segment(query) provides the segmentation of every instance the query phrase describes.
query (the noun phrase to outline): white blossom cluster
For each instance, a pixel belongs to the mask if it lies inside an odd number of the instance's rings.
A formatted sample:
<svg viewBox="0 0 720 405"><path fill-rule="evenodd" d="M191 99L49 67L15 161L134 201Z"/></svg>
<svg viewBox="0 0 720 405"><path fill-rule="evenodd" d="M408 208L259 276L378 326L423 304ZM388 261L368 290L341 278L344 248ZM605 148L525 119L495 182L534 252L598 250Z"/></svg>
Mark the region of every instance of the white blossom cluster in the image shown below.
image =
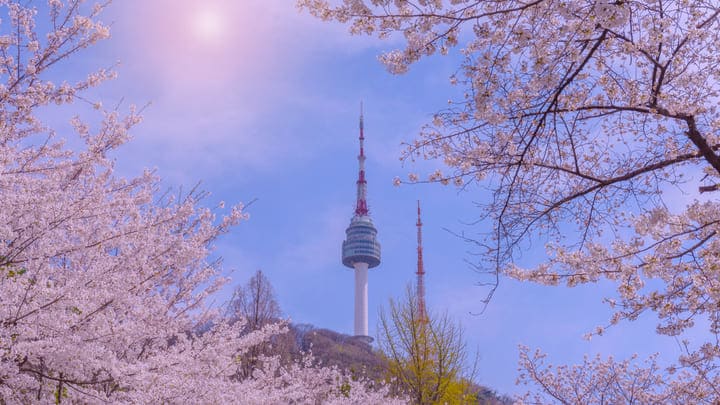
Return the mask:
<svg viewBox="0 0 720 405"><path fill-rule="evenodd" d="M518 384L529 385L542 384L542 390L532 394L528 393L519 399L518 404L560 403L569 404L598 404L602 403L621 404L683 404L711 402L714 398L691 378L689 373L683 372L676 373L663 370L657 363L655 355L637 365L636 355L630 359L618 362L611 357L603 359L599 356L590 359L586 356L582 364L570 366L545 364L546 355L538 350L531 354L527 347L520 346L520 362L521 372L518 378Z"/></svg>

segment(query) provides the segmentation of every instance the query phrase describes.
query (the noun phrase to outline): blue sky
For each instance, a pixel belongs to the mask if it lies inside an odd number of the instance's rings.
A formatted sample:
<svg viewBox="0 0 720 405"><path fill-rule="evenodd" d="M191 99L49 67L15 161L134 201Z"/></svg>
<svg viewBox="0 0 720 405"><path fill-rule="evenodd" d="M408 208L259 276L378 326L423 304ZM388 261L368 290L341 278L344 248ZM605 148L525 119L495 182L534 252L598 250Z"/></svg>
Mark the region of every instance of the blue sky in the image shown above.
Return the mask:
<svg viewBox="0 0 720 405"><path fill-rule="evenodd" d="M297 12L292 0L151 1L125 0L112 5L102 20L112 23L113 38L80 55L58 73L59 77L120 62L118 79L92 92L106 105L149 104L131 142L116 154L119 175L132 177L146 168L155 168L167 187L190 189L198 180L211 195L204 204L257 200L249 207L250 219L218 242L217 249L233 281L216 302L226 300L233 285L243 283L259 268L271 279L284 314L292 320L351 334L353 322L353 274L340 263L340 247L353 210L357 164L357 133L359 102L364 101L370 208L383 246L383 264L370 272L369 293L370 334L374 335L378 309L392 297L401 297L407 284L415 281L415 203L423 200L427 301L433 311L447 311L464 325L469 346L480 352L479 382L506 394L516 393L517 344L543 348L552 363L581 362L583 354L601 353L619 358L661 352L661 360L677 358L678 344L672 339L655 336L653 314L609 330L605 336L586 342L581 336L608 321L610 313L600 300L613 292L611 285L601 284L573 288L549 288L503 279L495 297L483 314L481 300L488 291L475 285L481 278L467 265L472 247L445 230L474 234L490 228L489 222L468 227L479 215L473 203L487 198L482 188L472 186L463 192L440 185L391 185L395 175L405 179L408 172L428 173L441 162L421 162L403 167L399 159L402 141L411 141L422 125L456 93L447 79L454 72L456 59L439 57L422 61L403 76L390 76L375 58L395 43L350 36L345 27L324 23ZM542 242L534 242L520 259L521 263L535 262L543 253ZM682 207L687 197L675 196L673 202ZM62 110L55 118L63 125ZM212 30L202 26L212 19Z"/></svg>

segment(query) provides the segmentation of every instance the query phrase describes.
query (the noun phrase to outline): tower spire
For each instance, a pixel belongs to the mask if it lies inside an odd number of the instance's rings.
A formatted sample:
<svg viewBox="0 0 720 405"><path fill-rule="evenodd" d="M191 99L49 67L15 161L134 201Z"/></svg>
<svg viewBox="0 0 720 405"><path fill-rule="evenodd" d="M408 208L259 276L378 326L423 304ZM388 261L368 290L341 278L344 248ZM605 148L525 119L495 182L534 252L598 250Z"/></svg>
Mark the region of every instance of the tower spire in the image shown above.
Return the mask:
<svg viewBox="0 0 720 405"><path fill-rule="evenodd" d="M355 214L357 216L364 216L368 215L367 196L367 182L365 176L364 132L363 105L361 101L360 107L359 128L359 142L360 152L358 156L359 166L359 171L357 183L357 192Z"/></svg>
<svg viewBox="0 0 720 405"><path fill-rule="evenodd" d="M417 297L419 321L423 322L427 322L428 320L425 303L424 269L422 239L422 227L420 201L418 199L417 212L417 249L417 289L416 293Z"/></svg>

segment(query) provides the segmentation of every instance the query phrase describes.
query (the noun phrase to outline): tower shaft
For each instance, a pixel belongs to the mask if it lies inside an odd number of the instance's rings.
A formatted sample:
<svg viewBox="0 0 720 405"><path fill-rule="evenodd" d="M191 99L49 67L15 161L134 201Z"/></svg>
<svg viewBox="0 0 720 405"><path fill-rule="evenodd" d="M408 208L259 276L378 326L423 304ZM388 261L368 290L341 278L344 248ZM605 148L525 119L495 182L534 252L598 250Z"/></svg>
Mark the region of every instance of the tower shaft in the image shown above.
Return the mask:
<svg viewBox="0 0 720 405"><path fill-rule="evenodd" d="M354 336L368 336L368 263L355 263L354 269L355 275L355 291L354 314Z"/></svg>
<svg viewBox="0 0 720 405"><path fill-rule="evenodd" d="M425 296L424 275L425 275L423 259L422 234L422 228L421 215L420 202L418 199L417 214L418 215L416 224L417 228L417 273L416 271L417 279L417 284L416 291L418 307L418 317L421 322L427 322L428 320L425 303Z"/></svg>

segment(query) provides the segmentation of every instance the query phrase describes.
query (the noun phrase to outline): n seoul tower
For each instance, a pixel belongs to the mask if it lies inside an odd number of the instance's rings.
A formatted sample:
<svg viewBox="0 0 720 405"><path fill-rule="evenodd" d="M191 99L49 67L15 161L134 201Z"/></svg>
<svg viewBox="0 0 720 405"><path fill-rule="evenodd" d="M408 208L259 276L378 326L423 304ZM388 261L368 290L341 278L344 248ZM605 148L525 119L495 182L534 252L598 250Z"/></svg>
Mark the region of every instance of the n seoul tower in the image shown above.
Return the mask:
<svg viewBox="0 0 720 405"><path fill-rule="evenodd" d="M380 264L380 245L376 238L377 232L370 217L367 202L367 183L365 175L364 132L362 103L361 105L359 127L359 138L360 152L358 156L359 166L359 173L357 183L357 194L355 211L349 226L346 230L346 238L342 245L342 263L346 266L354 269L355 275L354 330L354 336L368 336L368 269L376 267Z"/></svg>

